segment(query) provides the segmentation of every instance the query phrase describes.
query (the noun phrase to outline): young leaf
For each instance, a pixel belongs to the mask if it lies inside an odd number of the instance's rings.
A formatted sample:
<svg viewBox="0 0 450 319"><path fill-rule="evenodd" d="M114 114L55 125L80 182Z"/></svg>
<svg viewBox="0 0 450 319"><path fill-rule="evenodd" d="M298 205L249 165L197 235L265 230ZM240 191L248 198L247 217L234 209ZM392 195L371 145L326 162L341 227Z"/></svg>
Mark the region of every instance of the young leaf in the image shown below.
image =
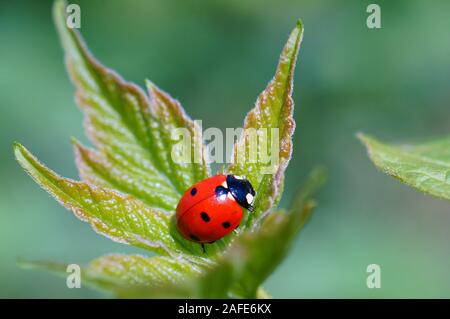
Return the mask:
<svg viewBox="0 0 450 319"><path fill-rule="evenodd" d="M148 208L139 200L129 195L124 195L115 191L81 182L75 181L61 177L43 165L27 150L22 145L15 143L14 148L15 156L20 164L35 181L65 207L70 210L81 220L89 223L95 231L115 241L129 244L156 252L163 255L177 256L186 251L175 242L169 231L170 227L170 216L155 209Z"/></svg>
<svg viewBox="0 0 450 319"><path fill-rule="evenodd" d="M162 272L174 272L173 268L180 269L176 274L182 273L186 275L187 280L166 280L160 285L155 285L154 273L146 274L141 268L148 269L147 262L153 262L154 258L139 260L137 267L130 270L135 257L104 257L92 263L85 271L89 276L89 281L95 285L114 292L121 297L144 298L154 297L193 298L216 298L239 297L255 298L257 296L268 297L267 293L260 288L261 283L265 280L285 256L295 235L302 227L310 216L314 204L311 198L324 181L326 173L322 170L316 170L296 197L289 212L277 212L270 215L263 221L261 228L256 232L247 231L237 237L230 248L223 257L219 258L216 263L206 266L199 267L180 261L173 261L168 271L165 259ZM119 258L119 264L110 261L109 258Z"/></svg>
<svg viewBox="0 0 450 319"><path fill-rule="evenodd" d="M150 85L150 100L139 87L125 81L113 71L102 66L89 52L77 31L66 26L65 10L66 2L56 1L54 7L54 17L65 52L67 67L76 88L77 101L84 113L86 131L98 151L88 149L75 142L75 149L78 167L83 180L111 188L135 196L150 206L173 212L182 193L194 183L210 175L201 138L200 128L185 114L180 104L154 85ZM172 157L173 146L179 142L171 135L177 128L186 130L194 140L190 148L190 154L184 161L176 163Z"/></svg>
<svg viewBox="0 0 450 319"><path fill-rule="evenodd" d="M376 139L360 133L358 137L363 142L367 149L370 157L378 169L398 179L402 182L417 189L422 192L441 198L450 200L450 139L444 139L432 142L416 145L397 145L395 146L382 143Z"/></svg>
<svg viewBox="0 0 450 319"><path fill-rule="evenodd" d="M155 292L159 290L174 291L178 290L174 286L184 287L189 278L200 273L200 269L193 265L184 261L160 256L150 258L138 255L119 255L111 255L99 258L91 262L88 266L84 268L84 272L88 281L96 285L120 295L125 295L133 289L137 287L145 287L148 293L150 290Z"/></svg>
<svg viewBox="0 0 450 319"><path fill-rule="evenodd" d="M280 57L278 66L274 77L258 98L255 107L247 114L244 124L244 132L250 134L243 134L233 148L232 163L228 169L229 173L246 176L250 181L256 190L255 211L248 216L247 226L251 225L254 219L265 215L274 204L276 199L279 198L285 170L291 157L292 151L292 137L295 127L295 122L293 118L293 109L292 90L295 65L303 34L303 27L300 19L290 35ZM258 137L256 150L252 145L251 137L255 130ZM278 144L278 148L270 149ZM272 129L277 130L278 136Z"/></svg>
<svg viewBox="0 0 450 319"><path fill-rule="evenodd" d="M116 296L141 298L146 297L185 297L192 296L192 291L188 284L190 278L198 275L202 271L198 267L184 261L166 257L158 256L151 258L139 255L133 255L115 254L101 257L92 261L89 265L82 267L81 274L81 284L86 285L109 292ZM41 262L22 262L18 263L23 267L30 268L37 268L53 272L65 276L69 275L66 271L67 265L51 262Z"/></svg>
<svg viewBox="0 0 450 319"><path fill-rule="evenodd" d="M190 283L190 286L194 288L193 295L198 298L215 299L226 298L230 298L229 291L233 282L231 279L233 278L233 266L229 263L225 263L218 267L213 267L208 271L206 268L203 273L198 276L193 278Z"/></svg>
<svg viewBox="0 0 450 319"><path fill-rule="evenodd" d="M124 288L117 289L119 297L134 298L152 298L156 297L185 298L229 298L228 292L231 283L230 279L232 274L232 269L228 264L218 268L213 268L218 271L210 271L205 273L206 268L204 268L198 272L192 271L186 273L185 280L173 281L170 282L166 281L164 285L158 286L146 284L134 284Z"/></svg>
<svg viewBox="0 0 450 319"><path fill-rule="evenodd" d="M249 298L255 298L259 287L263 282L283 259L287 253L293 239L308 219L314 206L314 202L310 198L323 183L325 179L325 172L322 170L317 170L311 176L296 198L289 212L275 212L267 216L263 221L259 229L253 232L246 231L235 239L230 248L221 260L218 261L218 265L210 270L209 274L215 274L215 280L220 280L220 274L226 274L231 290L231 296L235 296ZM228 267L233 270L230 276Z"/></svg>
<svg viewBox="0 0 450 319"><path fill-rule="evenodd" d="M292 135L294 130L292 88L294 68L303 33L302 24L298 22L282 52L275 76L259 97L254 109L248 113L244 125L245 130L256 130L256 136L260 136L256 150L248 143L244 134L235 145L233 155L234 162L227 172L248 177L256 189L255 211L245 224L254 228L210 245L202 252L200 246L183 239L176 230L173 212L181 194L194 183L210 175L199 126L187 116L179 103L149 81L147 84L149 97L136 85L126 82L117 74L101 65L89 52L77 31L67 27L65 17L66 3L62 0L55 0L54 16L65 54L68 71L76 87L77 102L84 113L86 132L96 148L88 148L73 140L80 177L86 182L79 182L61 177L43 165L21 145L15 144L14 149L17 160L35 181L80 219L91 224L94 230L116 241L130 244L157 252L163 256L151 258L140 256L113 255L99 258L83 269L83 282L111 291L122 297L187 297L208 298L268 296L259 286L285 255L294 235L304 224L312 209L311 192L305 192L296 202L289 213L278 212L262 219L281 198L284 174L292 152ZM38 263L33 265L63 273L66 267L53 263ZM316 185L321 178L313 178L312 184Z"/></svg>

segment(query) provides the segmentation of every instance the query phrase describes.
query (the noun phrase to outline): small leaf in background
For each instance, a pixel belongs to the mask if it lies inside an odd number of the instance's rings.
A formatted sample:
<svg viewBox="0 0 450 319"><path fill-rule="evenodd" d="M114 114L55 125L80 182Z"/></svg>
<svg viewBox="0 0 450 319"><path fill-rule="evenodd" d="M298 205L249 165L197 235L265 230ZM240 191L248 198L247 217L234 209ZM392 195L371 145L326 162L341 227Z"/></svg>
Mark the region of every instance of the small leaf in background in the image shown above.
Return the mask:
<svg viewBox="0 0 450 319"><path fill-rule="evenodd" d="M312 197L324 182L326 178L326 172L322 169L318 169L312 173L307 182L296 197L291 207L288 212L275 212L267 216L263 221L258 230L253 232L248 231L237 237L221 260L219 260L218 265L210 270L211 276L215 275L215 280L220 280L219 276L222 274L224 281L226 276L233 296L248 298L255 298L259 287L283 259L287 253L295 236L304 225L312 212L313 207L315 206Z"/></svg>
<svg viewBox="0 0 450 319"><path fill-rule="evenodd" d="M269 211L281 195L284 173L292 154L292 137L295 127L293 116L294 104L292 98L293 78L296 61L303 34L303 27L299 19L297 25L291 33L280 57L278 66L274 77L258 98L255 106L247 115L244 122L244 132L250 132L256 130L258 138L257 149L253 148L247 135L243 134L233 148L232 163L226 171L233 174L245 176L249 179L256 191L255 205L255 211L249 215L245 225L250 226L254 219L262 216ZM272 129L278 129L278 135L274 135ZM276 149L271 150L271 146L278 146ZM275 144L273 139L277 139Z"/></svg>
<svg viewBox="0 0 450 319"><path fill-rule="evenodd" d="M115 191L60 177L42 164L20 144L14 144L15 157L21 165L34 180L65 207L70 210L81 220L89 223L95 231L115 241L129 244L156 252L163 255L178 255L185 251L174 240L169 231L170 227L170 216L146 206L139 200L129 195L124 195Z"/></svg>
<svg viewBox="0 0 450 319"><path fill-rule="evenodd" d="M385 144L369 136L359 133L358 137L363 142L367 149L370 157L378 169L398 179L402 182L417 189L422 192L441 198L450 200L450 138L435 141L416 145L393 145Z"/></svg>
<svg viewBox="0 0 450 319"><path fill-rule="evenodd" d="M171 155L173 145L179 142L170 136L175 128L184 128L194 137L201 136L200 128L187 116L179 103L149 82L149 99L138 86L125 81L113 71L104 67L90 54L77 31L67 27L65 17L65 1L56 1L54 7L54 17L65 52L68 71L76 87L76 95L77 101L85 116L85 126L87 134L98 150L91 150L74 141L77 164L82 179L103 186L116 189L121 192L135 196L150 206L173 212L180 197L192 184L209 176L209 167L204 157L206 153L200 138L196 139L191 148L190 157L181 163L175 163Z"/></svg>

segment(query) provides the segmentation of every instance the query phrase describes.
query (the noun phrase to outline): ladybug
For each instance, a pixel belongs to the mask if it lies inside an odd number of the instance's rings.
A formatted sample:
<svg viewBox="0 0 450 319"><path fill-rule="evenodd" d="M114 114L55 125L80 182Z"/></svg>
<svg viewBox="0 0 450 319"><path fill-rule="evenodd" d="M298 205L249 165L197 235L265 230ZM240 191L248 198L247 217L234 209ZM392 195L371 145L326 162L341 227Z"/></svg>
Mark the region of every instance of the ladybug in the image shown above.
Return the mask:
<svg viewBox="0 0 450 319"><path fill-rule="evenodd" d="M178 231L188 240L202 244L204 250L204 243L211 243L223 237L238 227L243 217L243 207L252 213L253 209L252 203L255 195L255 191L249 181L238 176L231 175L217 175L201 181L190 187L184 194L180 200L176 209L176 219Z"/></svg>

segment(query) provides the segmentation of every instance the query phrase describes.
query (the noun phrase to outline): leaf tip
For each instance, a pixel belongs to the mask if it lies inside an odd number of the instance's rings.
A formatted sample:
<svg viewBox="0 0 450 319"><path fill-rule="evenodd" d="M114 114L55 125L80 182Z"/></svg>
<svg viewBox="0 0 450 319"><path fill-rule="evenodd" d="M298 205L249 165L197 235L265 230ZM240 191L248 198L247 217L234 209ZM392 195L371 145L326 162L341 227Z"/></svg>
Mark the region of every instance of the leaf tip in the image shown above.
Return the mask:
<svg viewBox="0 0 450 319"><path fill-rule="evenodd" d="M311 204L311 209L315 207L315 203L313 197L318 191L326 182L328 178L328 172L327 168L323 166L320 166L313 169L306 181L303 185L298 191L293 200L290 206L290 210L298 210L303 207Z"/></svg>
<svg viewBox="0 0 450 319"><path fill-rule="evenodd" d="M291 33L291 36L295 37L293 38L298 38L298 41L297 39L299 45L303 38L304 26L303 21L300 19L302 18L298 18L295 26Z"/></svg>
<svg viewBox="0 0 450 319"><path fill-rule="evenodd" d="M152 98L157 87L156 86L151 80L147 79L145 81L145 86L146 84L147 91L150 97L151 98Z"/></svg>
<svg viewBox="0 0 450 319"><path fill-rule="evenodd" d="M13 143L13 150L15 151L19 149L22 145L19 143L21 142L15 141Z"/></svg>
<svg viewBox="0 0 450 319"><path fill-rule="evenodd" d="M361 141L364 141L366 138L366 134L365 134L362 132L358 132L355 134L356 138L357 138Z"/></svg>
<svg viewBox="0 0 450 319"><path fill-rule="evenodd" d="M16 264L19 268L26 269L32 269L34 265L30 262L21 258L17 258L16 260Z"/></svg>
<svg viewBox="0 0 450 319"><path fill-rule="evenodd" d="M14 141L13 144L13 149L16 160L20 162L18 163L22 163L24 155L24 152L27 152L26 148L23 145L16 141Z"/></svg>
<svg viewBox="0 0 450 319"><path fill-rule="evenodd" d="M58 28L63 27L62 21L64 21L65 13L65 8L67 4L65 0L55 0L53 4L52 11L54 20Z"/></svg>
<svg viewBox="0 0 450 319"><path fill-rule="evenodd" d="M146 79L145 82L147 90L148 93L151 100L153 100L157 95L158 97L158 93L161 93L161 91L157 85L152 81L148 79Z"/></svg>
<svg viewBox="0 0 450 319"><path fill-rule="evenodd" d="M72 54L77 51L72 52L75 46L79 45L81 41L78 37L79 37L78 32L74 29L68 27L66 20L67 15L66 10L68 3L64 0L55 0L53 4L52 13L54 23L62 46L67 55Z"/></svg>
<svg viewBox="0 0 450 319"><path fill-rule="evenodd" d="M25 260L19 257L16 261L17 266L22 269L29 270L33 270L35 269L40 270L44 270L50 272L56 273L57 274L61 274L65 273L66 267L66 265L53 262L41 261L33 261Z"/></svg>
<svg viewBox="0 0 450 319"><path fill-rule="evenodd" d="M30 167L32 167L35 163L37 161L27 148L18 142L14 142L13 145L14 154L16 159L23 168L29 173L30 171Z"/></svg>
<svg viewBox="0 0 450 319"><path fill-rule="evenodd" d="M148 89L156 87L155 86L155 84L153 83L154 82L148 79L145 79L145 82L146 86Z"/></svg>
<svg viewBox="0 0 450 319"><path fill-rule="evenodd" d="M378 143L379 143L376 139L369 135L365 134L361 132L357 132L356 135L357 138L363 143L366 148L369 148L371 144Z"/></svg>
<svg viewBox="0 0 450 319"><path fill-rule="evenodd" d="M71 135L70 140L71 145L75 147L76 146L80 144L80 143L76 137L72 136Z"/></svg>
<svg viewBox="0 0 450 319"><path fill-rule="evenodd" d="M328 178L328 169L324 166L319 166L315 168L314 169L311 174L311 178L316 181L317 189L323 186L327 180Z"/></svg>

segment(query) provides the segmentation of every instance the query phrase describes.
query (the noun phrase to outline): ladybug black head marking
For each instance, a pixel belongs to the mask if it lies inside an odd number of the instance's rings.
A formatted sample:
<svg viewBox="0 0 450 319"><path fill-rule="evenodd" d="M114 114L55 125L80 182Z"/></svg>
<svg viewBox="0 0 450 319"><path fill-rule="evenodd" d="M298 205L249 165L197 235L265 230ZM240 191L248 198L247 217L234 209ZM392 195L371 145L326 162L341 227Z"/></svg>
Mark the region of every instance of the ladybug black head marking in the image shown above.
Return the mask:
<svg viewBox="0 0 450 319"><path fill-rule="evenodd" d="M215 190L215 194L219 199L224 200L225 200L228 193L228 189L221 185L219 186L217 186Z"/></svg>
<svg viewBox="0 0 450 319"><path fill-rule="evenodd" d="M231 174L226 176L226 181L228 189L238 204L252 212L254 208L252 205L255 194L255 192L250 182L246 179L240 177Z"/></svg>

